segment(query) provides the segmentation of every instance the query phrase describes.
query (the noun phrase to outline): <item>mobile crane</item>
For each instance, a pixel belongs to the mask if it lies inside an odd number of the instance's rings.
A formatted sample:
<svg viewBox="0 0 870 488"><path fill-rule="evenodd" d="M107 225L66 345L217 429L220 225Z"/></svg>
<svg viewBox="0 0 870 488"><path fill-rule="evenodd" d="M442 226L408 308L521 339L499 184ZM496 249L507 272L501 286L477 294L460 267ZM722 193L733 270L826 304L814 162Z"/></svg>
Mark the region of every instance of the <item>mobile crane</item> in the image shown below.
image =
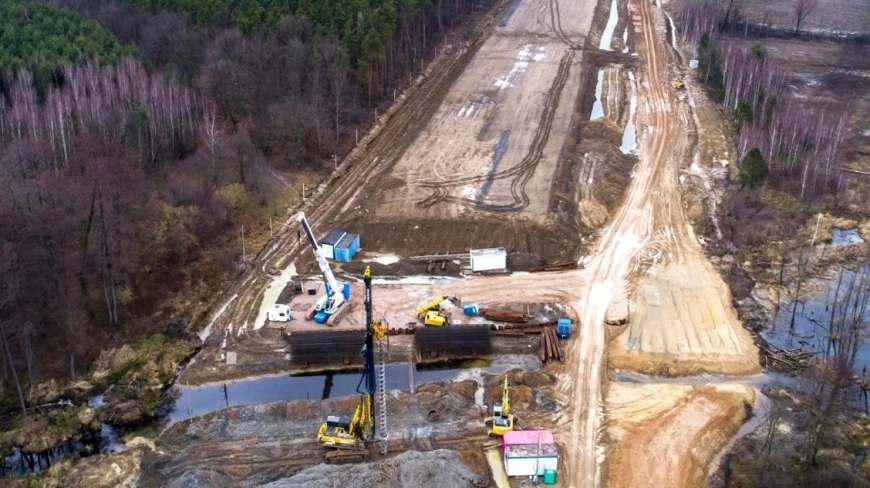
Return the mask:
<svg viewBox="0 0 870 488"><path fill-rule="evenodd" d="M337 449L326 454L327 462L340 462L366 458L370 455L364 444L376 435L382 442L382 453L386 455L387 427L386 394L384 346L388 325L386 320L372 320L371 268L367 266L364 273L366 326L365 342L361 352L364 359L364 369L356 390L360 395L360 401L351 418L330 415L319 429L317 439L323 446ZM378 346L378 357L376 363L374 346L376 341ZM377 410L375 406L375 396L377 396ZM376 426L373 420L377 413Z"/></svg>
<svg viewBox="0 0 870 488"><path fill-rule="evenodd" d="M308 312L306 318L321 324L332 326L341 321L348 312L351 293L349 282L344 282L340 285L336 280L327 261L323 255L303 211L297 215L297 220L301 225L313 249L316 261L326 282L326 293L316 301L312 310Z"/></svg>
<svg viewBox="0 0 870 488"><path fill-rule="evenodd" d="M510 413L510 409L508 381L506 376L503 385L503 394L500 402L495 402L493 406L493 414L492 419L488 422L489 426L489 434L501 436L506 432L513 431L515 426L515 416Z"/></svg>

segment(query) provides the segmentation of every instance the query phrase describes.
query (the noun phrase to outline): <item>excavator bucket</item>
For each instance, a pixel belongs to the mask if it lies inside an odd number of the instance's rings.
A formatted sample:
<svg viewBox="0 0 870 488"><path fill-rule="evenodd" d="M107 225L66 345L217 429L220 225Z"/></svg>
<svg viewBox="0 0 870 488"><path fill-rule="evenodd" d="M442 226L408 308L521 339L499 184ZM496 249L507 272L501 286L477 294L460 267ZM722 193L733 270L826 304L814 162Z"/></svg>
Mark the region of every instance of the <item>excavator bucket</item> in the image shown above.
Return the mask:
<svg viewBox="0 0 870 488"><path fill-rule="evenodd" d="M490 356L492 352L491 331L488 325L450 325L442 327L418 327L415 331L415 348L420 362L430 362Z"/></svg>
<svg viewBox="0 0 870 488"><path fill-rule="evenodd" d="M315 331L292 331L288 339L290 346L290 363L293 368L304 368L339 364L350 365L363 365L363 360L359 353L365 342L365 335L360 331L347 331L322 329Z"/></svg>

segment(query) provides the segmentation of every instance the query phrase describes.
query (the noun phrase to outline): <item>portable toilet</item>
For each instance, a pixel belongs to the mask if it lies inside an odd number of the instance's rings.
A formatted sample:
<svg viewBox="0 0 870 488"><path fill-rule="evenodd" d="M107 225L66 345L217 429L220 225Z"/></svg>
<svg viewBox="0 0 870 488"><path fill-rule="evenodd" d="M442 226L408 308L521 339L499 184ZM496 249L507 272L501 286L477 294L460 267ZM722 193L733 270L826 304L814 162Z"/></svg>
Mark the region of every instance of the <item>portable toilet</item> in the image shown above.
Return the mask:
<svg viewBox="0 0 870 488"><path fill-rule="evenodd" d="M466 316L470 316L473 317L478 315L479 314L479 310L477 304L473 303L463 304L463 311Z"/></svg>
<svg viewBox="0 0 870 488"><path fill-rule="evenodd" d="M555 484L556 480L556 469L545 469L543 475L543 481L545 485L551 485Z"/></svg>
<svg viewBox="0 0 870 488"><path fill-rule="evenodd" d="M347 233L338 241L334 247L334 260L338 262L350 262L360 246L360 238L358 234Z"/></svg>
<svg viewBox="0 0 870 488"><path fill-rule="evenodd" d="M560 318L557 323L556 330L556 334L558 338L563 339L570 338L571 334L571 328L572 324L571 319L567 318Z"/></svg>

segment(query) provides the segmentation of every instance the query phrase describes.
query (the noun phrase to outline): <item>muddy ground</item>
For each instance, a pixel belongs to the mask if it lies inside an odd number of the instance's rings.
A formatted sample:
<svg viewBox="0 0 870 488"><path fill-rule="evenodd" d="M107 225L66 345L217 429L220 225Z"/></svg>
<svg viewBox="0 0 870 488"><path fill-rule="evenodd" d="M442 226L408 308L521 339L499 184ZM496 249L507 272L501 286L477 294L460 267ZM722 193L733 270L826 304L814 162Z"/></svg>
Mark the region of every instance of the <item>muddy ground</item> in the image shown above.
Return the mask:
<svg viewBox="0 0 870 488"><path fill-rule="evenodd" d="M771 401L766 416L756 429L736 442L719 466L714 466L707 485L713 488L748 486L765 486L773 488L797 486L842 486L865 487L870 476L870 465L865 461L867 445L870 440L870 426L866 415L853 413L835 421L819 455L819 469L811 470L803 469L801 463L806 454L807 435L813 419L802 405L806 400L799 391L791 391L779 389L766 389L764 393ZM857 399L850 394L851 401Z"/></svg>
<svg viewBox="0 0 870 488"><path fill-rule="evenodd" d="M318 427L329 414L350 415L359 400L355 396L323 401L296 401L232 408L176 424L161 435L157 442L157 452L145 454L140 486L165 486L165 480L184 480L188 483L202 482L233 486L266 483L291 476L322 461L326 451L314 438ZM409 450L428 451L447 448L456 451L477 475L487 477L481 446L488 438L484 425L487 407L474 402L478 388L484 387L483 403L489 405L500 396L499 377L485 376L482 385L473 380L425 385L412 394L404 392L390 392L388 396L389 457ZM512 385L511 402L523 425L529 427L550 423L558 407L548 393L555 384L555 376L545 372L515 372L507 374ZM373 446L373 461L379 458L377 446Z"/></svg>
<svg viewBox="0 0 870 488"><path fill-rule="evenodd" d="M617 443L608 458L608 487L666 486L703 486L709 463L745 419L754 400L754 390L742 385L713 385L695 386L672 384L636 384L612 383L607 396L609 421L608 436ZM638 459L643 459L647 469L640 470L635 467Z"/></svg>

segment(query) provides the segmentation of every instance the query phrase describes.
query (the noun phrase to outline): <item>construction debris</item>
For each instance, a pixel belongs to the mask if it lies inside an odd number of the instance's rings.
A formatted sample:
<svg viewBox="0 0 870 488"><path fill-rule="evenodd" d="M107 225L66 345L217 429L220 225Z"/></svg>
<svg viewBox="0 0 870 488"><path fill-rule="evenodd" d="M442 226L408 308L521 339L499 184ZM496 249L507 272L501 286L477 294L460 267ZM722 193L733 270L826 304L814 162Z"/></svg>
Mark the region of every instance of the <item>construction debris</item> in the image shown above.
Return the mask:
<svg viewBox="0 0 870 488"><path fill-rule="evenodd" d="M555 329L552 327L544 327L541 333L541 340L538 353L539 360L544 364L550 360L559 360L560 362L564 362L564 353L555 333Z"/></svg>
<svg viewBox="0 0 870 488"><path fill-rule="evenodd" d="M565 261L539 266L535 266L529 267L529 272L548 272L555 271L572 270L578 268L578 263L574 261Z"/></svg>
<svg viewBox="0 0 870 488"><path fill-rule="evenodd" d="M783 349L772 345L761 343L759 347L767 360L767 367L775 370L798 371L804 370L807 366L809 361L814 357L814 353L810 351L792 350Z"/></svg>
<svg viewBox="0 0 870 488"><path fill-rule="evenodd" d="M507 310L487 308L488 309L481 309L480 313L486 319L500 322L519 323L527 323L532 318L522 312L519 312Z"/></svg>

